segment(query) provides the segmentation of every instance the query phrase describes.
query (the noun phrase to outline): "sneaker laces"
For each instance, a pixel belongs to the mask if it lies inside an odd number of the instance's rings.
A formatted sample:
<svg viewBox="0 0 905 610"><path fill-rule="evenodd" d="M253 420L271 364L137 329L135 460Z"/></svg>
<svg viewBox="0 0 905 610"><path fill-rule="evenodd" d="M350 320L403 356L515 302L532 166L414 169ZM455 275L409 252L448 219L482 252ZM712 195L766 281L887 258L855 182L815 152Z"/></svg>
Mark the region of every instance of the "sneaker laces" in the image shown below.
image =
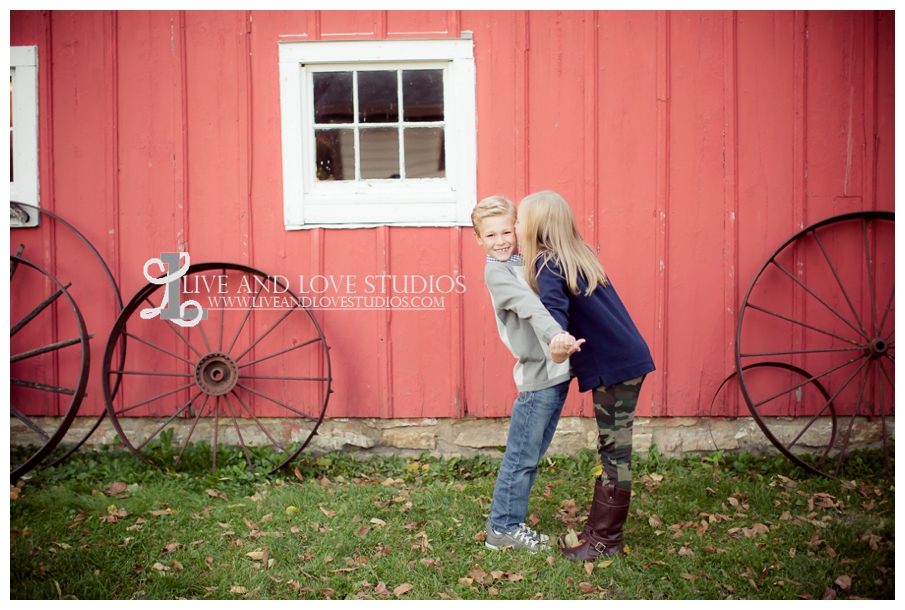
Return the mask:
<svg viewBox="0 0 905 610"><path fill-rule="evenodd" d="M508 535L523 543L530 549L536 548L541 543L536 538L530 535L528 531L520 526L520 528Z"/></svg>
<svg viewBox="0 0 905 610"><path fill-rule="evenodd" d="M543 534L531 528L525 523L519 523L519 530L525 532L529 536L539 542L544 542L543 537L542 539Z"/></svg>

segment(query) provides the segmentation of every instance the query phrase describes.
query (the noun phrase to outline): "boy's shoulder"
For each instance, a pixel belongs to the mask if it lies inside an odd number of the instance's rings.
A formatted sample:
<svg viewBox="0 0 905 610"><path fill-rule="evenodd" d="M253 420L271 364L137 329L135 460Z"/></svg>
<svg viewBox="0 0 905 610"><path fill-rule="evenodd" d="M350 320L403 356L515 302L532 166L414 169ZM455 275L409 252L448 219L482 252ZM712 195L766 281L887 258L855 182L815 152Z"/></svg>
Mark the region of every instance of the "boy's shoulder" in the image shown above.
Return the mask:
<svg viewBox="0 0 905 610"><path fill-rule="evenodd" d="M488 261L485 265L485 279L513 277L523 275L523 262L497 261Z"/></svg>
<svg viewBox="0 0 905 610"><path fill-rule="evenodd" d="M485 267L485 283L491 288L504 286L513 290L524 291L531 291L524 277L524 264L520 261L518 262L488 262Z"/></svg>

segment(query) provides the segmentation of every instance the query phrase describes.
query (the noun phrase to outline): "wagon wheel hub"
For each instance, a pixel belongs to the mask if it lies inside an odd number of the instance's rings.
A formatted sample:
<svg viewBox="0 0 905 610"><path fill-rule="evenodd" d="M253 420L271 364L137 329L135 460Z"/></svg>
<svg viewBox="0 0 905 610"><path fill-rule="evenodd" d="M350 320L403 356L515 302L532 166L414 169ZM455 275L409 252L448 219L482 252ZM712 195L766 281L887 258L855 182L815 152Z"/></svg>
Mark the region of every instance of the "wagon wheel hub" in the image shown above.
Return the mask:
<svg viewBox="0 0 905 610"><path fill-rule="evenodd" d="M195 367L194 377L196 385L206 394L217 396L226 394L232 390L238 382L239 376L238 367L233 359L224 353L212 352L201 358Z"/></svg>
<svg viewBox="0 0 905 610"><path fill-rule="evenodd" d="M890 345L884 338L875 338L867 345L867 355L872 358L879 358L888 352Z"/></svg>

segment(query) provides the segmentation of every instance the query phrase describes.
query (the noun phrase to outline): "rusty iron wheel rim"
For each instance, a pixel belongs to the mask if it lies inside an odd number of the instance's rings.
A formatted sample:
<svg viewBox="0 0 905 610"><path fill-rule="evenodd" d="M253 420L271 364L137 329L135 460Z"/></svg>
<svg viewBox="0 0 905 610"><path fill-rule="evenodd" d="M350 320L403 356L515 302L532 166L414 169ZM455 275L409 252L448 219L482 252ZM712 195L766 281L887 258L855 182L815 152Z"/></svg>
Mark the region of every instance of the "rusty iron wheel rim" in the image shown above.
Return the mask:
<svg viewBox="0 0 905 610"><path fill-rule="evenodd" d="M256 297L266 288L294 300L297 305L271 314L253 304L235 308L210 309L211 318L190 329L179 328L170 321L140 319L139 310L157 305L163 293L163 285L149 282L132 297L118 317L107 340L102 371L102 386L108 416L124 445L146 463L148 445L178 418L191 420L175 462L177 466L190 442L211 440L212 468L216 469L221 427L234 433L251 472L254 468L239 422L240 417L251 424L247 427L263 435L284 459L269 472L275 472L295 459L310 443L323 420L331 392L332 377L328 344L315 316L283 282L253 267L229 262L209 262L192 265L181 281L188 285L213 287L221 275L230 287L241 285L257 287ZM294 451L276 439L264 421L257 416L262 404L265 409L283 414L280 418L305 419L313 427L296 431L303 439ZM139 442L132 440L119 419L140 413L138 407L160 411L167 420ZM294 363L299 357L317 370L311 375L263 375L259 369L280 362ZM302 407L275 399L265 389L283 384L294 393L316 397ZM120 337L127 336L131 346L127 358L118 368L112 363ZM155 395L148 389L134 390L132 384L168 389L147 380L170 378L171 389ZM132 370L150 353L162 363L158 370ZM201 439L205 426L197 426L204 415L213 428L213 439ZM114 398L111 385L118 374L123 377L121 395ZM304 340L297 340L292 333L304 334Z"/></svg>
<svg viewBox="0 0 905 610"><path fill-rule="evenodd" d="M112 273L101 254L87 238L67 221L50 211L28 204L10 201L11 208L26 215L31 214L37 214L51 218L76 236L89 250L94 258L100 265L112 289L116 307L117 314L123 310L123 304L121 294ZM107 413L105 408L84 436L74 444L61 456L43 465L43 467L50 467L58 465L76 451L91 437L101 424ZM119 346L120 366L125 358L126 342L124 336ZM117 393L121 380L117 378L112 389L113 397ZM19 254L23 251L20 245Z"/></svg>
<svg viewBox="0 0 905 610"><path fill-rule="evenodd" d="M80 346L80 361L77 379L73 388L21 379L11 378L11 385L28 388L38 391L71 396L68 406L56 428L49 434L30 418L22 413L10 402L11 414L44 438L44 444L21 464L13 465L10 475L11 481L15 481L37 466L60 443L74 420L85 394L90 366L90 355L89 336L81 312L64 285L56 278L39 266L19 256L11 255L11 278L20 267L32 268L44 276L55 287L55 291L40 303L34 309L12 326L11 338L39 316L62 296L74 316L78 329L78 336L15 354L10 353L11 363L21 361L40 355L58 351L76 345Z"/></svg>
<svg viewBox="0 0 905 610"><path fill-rule="evenodd" d="M894 279L888 295L878 293L879 269L885 263L894 264L894 212L862 211L831 217L806 227L787 240L767 259L753 279L740 308L735 339L735 356L740 390L754 420L773 445L784 455L807 471L831 478L839 478L856 419L859 414L880 418L886 470L890 473L887 417L894 414ZM821 379L827 387L819 386L824 402L816 414L804 417L808 420L790 442L782 442L771 428L764 413L771 402L792 399L787 395ZM812 357L834 361L827 369L821 362L815 375L795 366L806 380L764 397L755 395L749 372L758 359L779 357L790 361ZM786 323L792 332L813 342L817 347L764 352L752 351L745 345L746 340L765 319ZM812 306L809 312L831 318L834 322L826 328L800 320L758 300L754 295L761 281L760 290L763 294L777 277L788 281L772 294L775 300L798 293L801 298L798 313ZM809 464L793 452L794 447L822 414L831 416L832 433L825 451L816 464ZM833 247L839 243L850 243L857 238L862 264L857 283L843 277L841 260L850 261L852 257L840 257ZM829 293L809 284L807 260L813 261L815 272L835 281L835 289ZM851 408L839 401L840 394L847 391L849 399L857 388L857 396ZM833 347L819 346L821 340L830 341ZM800 267L790 272L790 259ZM839 450L833 459L828 459L833 448ZM784 362L785 367L794 366L794 362ZM839 431L837 435L837 418L841 418ZM854 266L849 262L848 275Z"/></svg>

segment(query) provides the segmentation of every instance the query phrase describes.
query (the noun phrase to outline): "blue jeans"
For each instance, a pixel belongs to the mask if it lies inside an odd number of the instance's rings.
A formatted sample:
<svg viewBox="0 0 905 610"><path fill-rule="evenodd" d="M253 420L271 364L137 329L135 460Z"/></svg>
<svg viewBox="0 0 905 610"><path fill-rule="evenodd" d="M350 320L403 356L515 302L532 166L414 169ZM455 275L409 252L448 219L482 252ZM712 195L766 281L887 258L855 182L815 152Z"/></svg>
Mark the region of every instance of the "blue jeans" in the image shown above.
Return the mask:
<svg viewBox="0 0 905 610"><path fill-rule="evenodd" d="M526 522L529 495L538 470L538 464L550 445L568 392L570 380L558 385L538 391L522 392L514 402L505 452L495 485L489 519L489 523L494 530L501 533L509 533L517 529L521 523Z"/></svg>

